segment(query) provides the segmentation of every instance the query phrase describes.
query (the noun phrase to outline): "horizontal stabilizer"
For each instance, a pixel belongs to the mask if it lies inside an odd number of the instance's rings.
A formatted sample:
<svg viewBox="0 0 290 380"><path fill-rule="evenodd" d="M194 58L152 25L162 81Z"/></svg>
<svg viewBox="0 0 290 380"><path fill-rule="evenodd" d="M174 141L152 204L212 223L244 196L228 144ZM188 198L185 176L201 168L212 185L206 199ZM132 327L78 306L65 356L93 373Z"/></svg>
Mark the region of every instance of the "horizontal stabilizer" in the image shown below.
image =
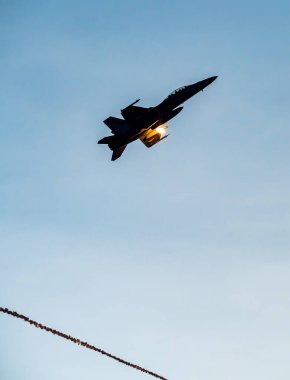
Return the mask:
<svg viewBox="0 0 290 380"><path fill-rule="evenodd" d="M98 144L107 144L111 143L115 140L115 136L109 136L105 137L98 141Z"/></svg>
<svg viewBox="0 0 290 380"><path fill-rule="evenodd" d="M127 145L125 145L123 146L113 150L113 152L111 160L114 161L120 157L124 151Z"/></svg>

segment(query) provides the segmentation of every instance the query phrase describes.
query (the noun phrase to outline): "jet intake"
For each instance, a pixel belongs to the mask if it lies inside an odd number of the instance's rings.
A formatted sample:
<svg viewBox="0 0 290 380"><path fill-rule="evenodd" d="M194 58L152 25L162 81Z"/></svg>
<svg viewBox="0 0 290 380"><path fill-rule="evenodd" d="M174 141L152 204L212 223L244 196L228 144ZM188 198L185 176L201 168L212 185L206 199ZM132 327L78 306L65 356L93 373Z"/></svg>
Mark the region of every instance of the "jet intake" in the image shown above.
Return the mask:
<svg viewBox="0 0 290 380"><path fill-rule="evenodd" d="M177 115L183 108L184 107L178 107L165 113L164 114L162 117L163 124L165 123Z"/></svg>
<svg viewBox="0 0 290 380"><path fill-rule="evenodd" d="M167 112L163 113L160 119L150 128L155 129L160 126L164 124L170 120L178 114L183 108L184 107L179 107L177 108L176 108Z"/></svg>
<svg viewBox="0 0 290 380"><path fill-rule="evenodd" d="M178 107L173 110L172 111L169 115L169 119L167 120L169 120L174 117L179 113L180 113L183 108L183 106L179 107Z"/></svg>

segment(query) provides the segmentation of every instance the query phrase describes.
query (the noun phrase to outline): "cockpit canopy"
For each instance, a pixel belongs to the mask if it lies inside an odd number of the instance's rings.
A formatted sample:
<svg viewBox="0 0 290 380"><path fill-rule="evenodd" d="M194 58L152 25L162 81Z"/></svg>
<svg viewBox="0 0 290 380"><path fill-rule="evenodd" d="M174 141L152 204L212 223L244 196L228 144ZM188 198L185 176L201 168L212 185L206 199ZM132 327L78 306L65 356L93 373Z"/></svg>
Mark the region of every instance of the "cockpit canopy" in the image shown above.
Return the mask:
<svg viewBox="0 0 290 380"><path fill-rule="evenodd" d="M179 88L175 90L170 94L169 95L167 98L167 99L171 97L181 91L185 89L187 86L181 86L183 87L179 87Z"/></svg>

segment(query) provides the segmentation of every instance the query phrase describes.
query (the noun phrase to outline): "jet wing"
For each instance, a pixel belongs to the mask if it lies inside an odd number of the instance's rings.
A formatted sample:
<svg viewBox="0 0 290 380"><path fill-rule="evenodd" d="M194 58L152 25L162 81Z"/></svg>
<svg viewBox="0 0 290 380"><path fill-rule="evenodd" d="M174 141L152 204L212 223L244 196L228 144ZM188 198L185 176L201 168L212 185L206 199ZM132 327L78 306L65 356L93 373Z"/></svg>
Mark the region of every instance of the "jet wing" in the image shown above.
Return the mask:
<svg viewBox="0 0 290 380"><path fill-rule="evenodd" d="M148 112L149 108L142 107L138 106L130 106L120 111L122 115L126 121L131 122L137 119L143 115Z"/></svg>
<svg viewBox="0 0 290 380"><path fill-rule="evenodd" d="M110 116L105 120L104 121L104 122L111 130L114 135L121 135L127 133L131 130L126 121L125 120Z"/></svg>

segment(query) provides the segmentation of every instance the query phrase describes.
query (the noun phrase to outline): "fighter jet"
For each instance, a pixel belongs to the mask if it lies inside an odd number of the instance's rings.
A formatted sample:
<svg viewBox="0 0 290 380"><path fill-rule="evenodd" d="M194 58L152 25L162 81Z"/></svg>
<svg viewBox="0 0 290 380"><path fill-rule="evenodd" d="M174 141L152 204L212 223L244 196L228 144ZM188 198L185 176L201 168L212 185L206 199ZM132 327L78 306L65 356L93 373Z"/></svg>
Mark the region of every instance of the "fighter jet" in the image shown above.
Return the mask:
<svg viewBox="0 0 290 380"><path fill-rule="evenodd" d="M164 99L161 103L154 107L146 108L134 105L141 100L139 99L120 111L124 119L122 119L111 116L107 118L104 122L110 129L113 134L109 136L105 137L98 141L98 144L106 144L113 152L111 160L114 161L120 157L128 144L138 139L149 148L159 142L168 137L167 130L167 122L174 117L184 108L179 106L205 88L217 79L217 75L198 82L181 87L177 89Z"/></svg>

